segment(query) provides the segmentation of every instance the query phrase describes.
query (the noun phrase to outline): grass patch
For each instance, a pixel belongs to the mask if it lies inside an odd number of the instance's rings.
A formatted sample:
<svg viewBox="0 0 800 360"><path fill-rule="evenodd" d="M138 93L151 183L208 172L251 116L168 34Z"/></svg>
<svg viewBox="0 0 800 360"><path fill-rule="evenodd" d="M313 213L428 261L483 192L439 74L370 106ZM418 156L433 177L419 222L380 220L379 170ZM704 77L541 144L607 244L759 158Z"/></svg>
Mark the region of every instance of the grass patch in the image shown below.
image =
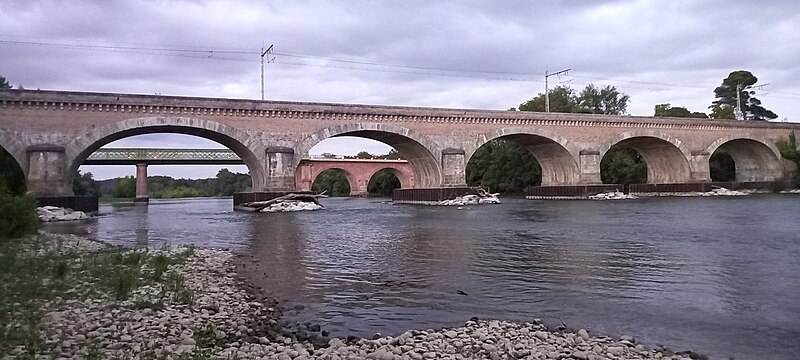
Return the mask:
<svg viewBox="0 0 800 360"><path fill-rule="evenodd" d="M163 290L171 291L169 299L163 291L159 299L135 299L132 308L162 310L168 301L191 305L194 295L181 274L171 269L170 266L182 263L193 253L193 248L176 254L152 253L142 250L132 250L116 248L90 253L62 255L54 254L36 255L41 248L44 237L33 236L27 238L0 242L0 353L7 353L16 346L25 345L28 358L47 353L41 334L41 324L45 303L57 300L64 301L72 299L80 300L105 297L120 301L129 299L134 290L140 286L161 284ZM98 358L99 350L90 348L84 358ZM110 307L118 307L120 303L112 303ZM58 308L58 301L50 305Z"/></svg>

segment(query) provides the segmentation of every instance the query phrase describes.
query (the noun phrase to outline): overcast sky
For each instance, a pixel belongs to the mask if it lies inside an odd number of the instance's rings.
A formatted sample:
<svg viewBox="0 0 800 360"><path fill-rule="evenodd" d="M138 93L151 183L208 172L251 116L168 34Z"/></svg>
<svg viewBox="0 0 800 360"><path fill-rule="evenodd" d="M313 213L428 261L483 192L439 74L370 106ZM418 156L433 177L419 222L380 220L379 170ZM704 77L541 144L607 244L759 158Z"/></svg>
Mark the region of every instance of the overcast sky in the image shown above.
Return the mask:
<svg viewBox="0 0 800 360"><path fill-rule="evenodd" d="M550 78L552 86L564 84L579 90L588 84L613 85L631 97L628 112L633 115L653 115L654 104L667 103L706 113L713 98L713 90L732 70L749 70L759 78L759 84L768 84L755 95L782 120L800 121L800 1L577 1L344 1L69 1L3 0L0 4L0 73L14 85L42 89L260 99L260 47L274 44L273 62L266 65L266 98L277 100L493 109L511 108L544 91L544 74L570 68L568 75ZM220 147L216 144L175 135L151 135L120 140L109 146L152 147ZM362 150L378 153L388 151L385 146L353 141L326 141L311 152L349 154ZM150 172L180 177L213 177L218 167L152 167ZM82 167L100 178L134 174L128 167Z"/></svg>

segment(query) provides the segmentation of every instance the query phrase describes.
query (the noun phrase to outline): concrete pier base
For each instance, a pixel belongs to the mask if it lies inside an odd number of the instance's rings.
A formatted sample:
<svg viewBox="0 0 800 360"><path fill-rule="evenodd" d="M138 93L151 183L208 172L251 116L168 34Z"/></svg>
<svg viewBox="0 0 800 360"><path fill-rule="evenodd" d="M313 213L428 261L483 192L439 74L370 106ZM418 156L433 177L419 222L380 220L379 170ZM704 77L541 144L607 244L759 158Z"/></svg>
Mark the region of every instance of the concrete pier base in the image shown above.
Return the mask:
<svg viewBox="0 0 800 360"><path fill-rule="evenodd" d="M149 202L149 194L147 184L147 163L140 163L136 165L136 194L134 199L134 203L137 204L147 205Z"/></svg>

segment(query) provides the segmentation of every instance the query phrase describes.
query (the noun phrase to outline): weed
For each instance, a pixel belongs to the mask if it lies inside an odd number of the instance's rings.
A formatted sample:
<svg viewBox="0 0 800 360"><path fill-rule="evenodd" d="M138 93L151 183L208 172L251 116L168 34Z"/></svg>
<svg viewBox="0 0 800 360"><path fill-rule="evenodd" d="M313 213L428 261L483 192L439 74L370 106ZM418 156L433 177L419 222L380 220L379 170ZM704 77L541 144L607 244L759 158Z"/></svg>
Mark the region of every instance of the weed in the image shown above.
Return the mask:
<svg viewBox="0 0 800 360"><path fill-rule="evenodd" d="M134 303L132 308L139 310L146 309L159 310L163 310L165 307L163 300L159 299L155 301L145 300L139 300Z"/></svg>
<svg viewBox="0 0 800 360"><path fill-rule="evenodd" d="M69 265L66 260L61 260L56 263L54 268L53 271L53 276L55 279L62 280L65 278L69 270Z"/></svg>
<svg viewBox="0 0 800 360"><path fill-rule="evenodd" d="M216 342L215 331L215 327L211 324L207 324L201 327L196 327L193 332L193 337L196 342L196 346L199 348L210 348L214 346Z"/></svg>

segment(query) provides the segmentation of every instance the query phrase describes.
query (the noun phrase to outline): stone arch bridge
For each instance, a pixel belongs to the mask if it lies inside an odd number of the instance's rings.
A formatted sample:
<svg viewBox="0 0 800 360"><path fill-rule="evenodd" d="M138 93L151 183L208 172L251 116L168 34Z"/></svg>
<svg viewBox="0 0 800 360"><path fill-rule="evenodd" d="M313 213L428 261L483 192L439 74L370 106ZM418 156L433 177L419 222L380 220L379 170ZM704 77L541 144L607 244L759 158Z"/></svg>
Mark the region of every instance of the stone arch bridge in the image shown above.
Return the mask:
<svg viewBox="0 0 800 360"><path fill-rule="evenodd" d="M406 157L415 180L402 185L420 188L465 186L465 165L480 146L497 139L515 141L530 150L542 167L542 185L583 185L600 183L600 160L613 145L624 145L635 149L647 162L649 183L685 183L710 181L709 158L716 150L725 149L735 161L737 181L772 181L784 179L792 169L781 158L775 142L800 129L800 124L574 114L312 103L55 91L1 90L0 95L0 145L14 156L26 175L29 191L39 196L67 196L72 194L72 173L94 151L114 140L145 133L179 133L199 136L221 143L236 153L249 168L255 191L285 191L297 189L295 174L303 154L321 141L335 136L354 136L377 140L392 146Z"/></svg>

